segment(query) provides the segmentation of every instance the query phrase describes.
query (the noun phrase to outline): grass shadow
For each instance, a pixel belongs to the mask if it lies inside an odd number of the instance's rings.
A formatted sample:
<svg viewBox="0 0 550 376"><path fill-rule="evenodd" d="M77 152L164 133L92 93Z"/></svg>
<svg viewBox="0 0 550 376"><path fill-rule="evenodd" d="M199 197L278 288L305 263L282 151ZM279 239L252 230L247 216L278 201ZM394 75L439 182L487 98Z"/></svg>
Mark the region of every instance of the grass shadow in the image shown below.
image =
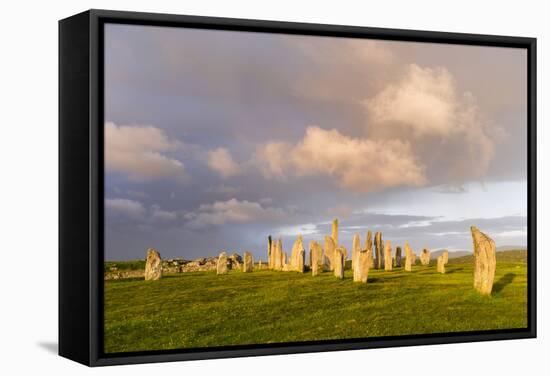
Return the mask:
<svg viewBox="0 0 550 376"><path fill-rule="evenodd" d="M450 274L455 273L455 272L464 270L464 268L455 268L450 270L449 270L444 273L446 274Z"/></svg>
<svg viewBox="0 0 550 376"><path fill-rule="evenodd" d="M507 273L498 280L493 286L492 292L496 294L502 291L506 285L510 284L516 276L516 274L514 273Z"/></svg>

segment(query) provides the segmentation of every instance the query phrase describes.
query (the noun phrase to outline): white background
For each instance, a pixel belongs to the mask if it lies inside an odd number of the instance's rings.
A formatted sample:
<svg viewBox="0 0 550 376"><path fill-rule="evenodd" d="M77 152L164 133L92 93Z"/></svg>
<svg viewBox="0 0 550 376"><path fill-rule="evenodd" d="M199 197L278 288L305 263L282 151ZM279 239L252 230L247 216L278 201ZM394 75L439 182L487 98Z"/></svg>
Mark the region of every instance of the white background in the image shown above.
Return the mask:
<svg viewBox="0 0 550 376"><path fill-rule="evenodd" d="M76 375L85 374L133 375L157 373L170 374L211 374L238 375L315 373L336 375L353 372L358 374L445 375L484 374L488 375L549 374L550 341L548 292L550 276L543 273L550 261L546 253L548 246L548 199L542 192L549 191L548 162L548 130L542 126L546 123L545 108L548 104L550 29L546 1L420 1L322 1L200 0L174 1L74 1L10 1L2 4L0 56L2 98L0 132L1 199L0 220L0 374L7 375L40 373ZM57 144L57 20L88 9L96 8L338 24L538 37L538 43L538 242L538 339L354 351L126 366L90 369L55 355L57 344Z"/></svg>

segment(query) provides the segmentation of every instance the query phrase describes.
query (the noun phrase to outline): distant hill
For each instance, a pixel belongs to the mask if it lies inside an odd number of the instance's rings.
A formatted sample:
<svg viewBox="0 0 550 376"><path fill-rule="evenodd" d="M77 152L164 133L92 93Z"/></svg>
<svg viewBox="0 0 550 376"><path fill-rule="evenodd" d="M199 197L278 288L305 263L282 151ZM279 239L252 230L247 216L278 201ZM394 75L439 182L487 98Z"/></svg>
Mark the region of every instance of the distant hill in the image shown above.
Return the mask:
<svg viewBox="0 0 550 376"><path fill-rule="evenodd" d="M472 254L472 252L465 250L458 250L456 251L449 251L449 259L470 255ZM444 252L444 248L440 250L434 251L430 253L430 259L435 260Z"/></svg>
<svg viewBox="0 0 550 376"><path fill-rule="evenodd" d="M497 251L496 256L497 262L512 262L527 263L527 251L528 250L524 249L515 250L501 251ZM466 263L473 262L473 254L469 253L471 254L464 256L456 258L450 259L449 263Z"/></svg>
<svg viewBox="0 0 550 376"><path fill-rule="evenodd" d="M497 247L497 251L501 251L518 250L527 250L527 247L523 246L511 245L502 245L504 246L499 246Z"/></svg>

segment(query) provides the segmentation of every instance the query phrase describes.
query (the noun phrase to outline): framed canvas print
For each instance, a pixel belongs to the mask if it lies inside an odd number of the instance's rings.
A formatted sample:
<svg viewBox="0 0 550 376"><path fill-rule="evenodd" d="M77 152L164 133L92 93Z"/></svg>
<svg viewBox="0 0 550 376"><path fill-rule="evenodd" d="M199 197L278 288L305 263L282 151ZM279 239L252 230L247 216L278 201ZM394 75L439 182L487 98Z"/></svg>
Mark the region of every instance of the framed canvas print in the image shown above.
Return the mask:
<svg viewBox="0 0 550 376"><path fill-rule="evenodd" d="M532 38L418 31L110 11L92 10L59 21L60 145L59 354L89 366L523 338L536 336L535 152L536 40Z"/></svg>

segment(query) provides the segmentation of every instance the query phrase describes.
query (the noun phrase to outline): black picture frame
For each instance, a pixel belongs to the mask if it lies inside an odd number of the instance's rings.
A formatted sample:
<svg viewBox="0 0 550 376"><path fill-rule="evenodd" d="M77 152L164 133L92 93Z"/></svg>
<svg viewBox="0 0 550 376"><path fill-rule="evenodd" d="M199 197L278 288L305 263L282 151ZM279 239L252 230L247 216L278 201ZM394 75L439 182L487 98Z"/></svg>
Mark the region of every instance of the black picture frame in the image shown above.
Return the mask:
<svg viewBox="0 0 550 376"><path fill-rule="evenodd" d="M89 366L265 355L436 344L528 338L536 337L536 38L376 28L192 16L98 10L90 10L59 21L59 355ZM528 185L528 327L524 329L496 330L477 332L381 337L357 340L344 340L205 348L113 354L106 354L102 351L103 337L102 324L103 318L103 142L103 28L104 23L115 23L186 27L193 28L358 38L521 48L526 49L528 58L528 75L526 84L528 89L527 135L528 145L527 167Z"/></svg>

